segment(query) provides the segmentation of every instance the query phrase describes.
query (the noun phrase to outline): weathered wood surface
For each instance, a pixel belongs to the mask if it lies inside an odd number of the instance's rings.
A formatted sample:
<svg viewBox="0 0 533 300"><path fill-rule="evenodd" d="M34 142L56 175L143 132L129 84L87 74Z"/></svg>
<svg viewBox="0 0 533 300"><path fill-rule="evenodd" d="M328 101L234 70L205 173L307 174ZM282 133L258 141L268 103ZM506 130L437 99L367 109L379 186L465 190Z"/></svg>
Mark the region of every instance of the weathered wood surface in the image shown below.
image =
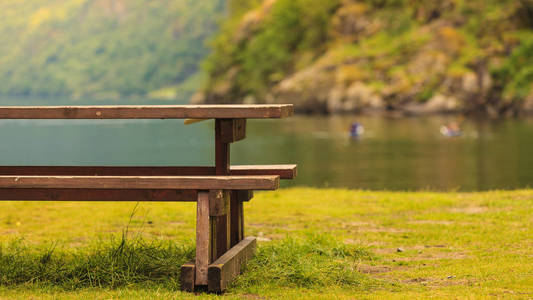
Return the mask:
<svg viewBox="0 0 533 300"><path fill-rule="evenodd" d="M233 190L246 190L250 189L261 190L276 190L279 186L279 176L273 176L269 175L265 176L24 176L8 176L2 175L0 178L0 188L67 188L90 189L184 189L189 190L193 189L202 190L218 189Z"/></svg>
<svg viewBox="0 0 533 300"><path fill-rule="evenodd" d="M215 175L216 171L215 167L205 166L0 166L0 175L51 175L92 176L203 176ZM229 167L229 175L279 175L281 179L293 179L296 175L298 166L291 164L285 165L234 165Z"/></svg>
<svg viewBox="0 0 533 300"><path fill-rule="evenodd" d="M222 136L223 131L222 129L224 120L217 119L215 122L215 175L225 175L229 174L230 160L230 143L224 141L223 134Z"/></svg>
<svg viewBox="0 0 533 300"><path fill-rule="evenodd" d="M195 264L195 260L188 262L181 266L180 277L180 288L182 291L193 292L195 288L195 271L196 273Z"/></svg>
<svg viewBox="0 0 533 300"><path fill-rule="evenodd" d="M204 119L223 118L227 119L236 118L281 118L288 117L293 115L293 104L273 104L271 105L140 105L100 106L0 106L0 119L185 119L189 118L196 119Z"/></svg>
<svg viewBox="0 0 533 300"><path fill-rule="evenodd" d="M209 192L203 191L198 193L197 208L196 235L196 253L195 264L196 268L195 275L195 285L207 285L208 273L208 266L211 261L210 259L211 255L210 243L211 237L209 207Z"/></svg>
<svg viewBox="0 0 533 300"><path fill-rule="evenodd" d="M230 174L230 143L238 138L239 132L235 132L237 124L236 120L217 119L215 122L215 174L221 176ZM223 199L224 207L224 212L211 216L212 244L212 261L214 261L229 249L230 239L230 226L231 226L229 210L230 200L230 195L227 193Z"/></svg>
<svg viewBox="0 0 533 300"><path fill-rule="evenodd" d="M256 247L256 237L249 237L244 239L211 264L208 266L208 290L211 292L221 292L225 290L230 282L237 276L240 274L242 268L253 255Z"/></svg>
<svg viewBox="0 0 533 300"><path fill-rule="evenodd" d="M223 215L211 217L211 231L212 235L211 244L211 262L217 259L225 253L230 247L230 237L229 232L230 224L229 213Z"/></svg>
<svg viewBox="0 0 533 300"><path fill-rule="evenodd" d="M230 175L279 175L281 179L294 179L297 175L297 164L286 164L284 165L236 165L230 167Z"/></svg>
<svg viewBox="0 0 533 300"><path fill-rule="evenodd" d="M221 119L216 121L220 124L219 131L220 129L220 141L223 143L232 143L244 139L246 136L246 119Z"/></svg>
<svg viewBox="0 0 533 300"><path fill-rule="evenodd" d="M232 191L230 205L230 218L231 222L230 229L230 247L232 247L239 243L244 237L244 224L243 205L243 201L248 201L250 194L238 192L246 192L244 191Z"/></svg>
<svg viewBox="0 0 533 300"><path fill-rule="evenodd" d="M157 202L196 202L197 198L197 190L156 189L102 189L58 188L0 188L0 201L5 200L19 200L42 201L108 201ZM235 190L234 192L241 201L246 202L253 198L253 191L249 190Z"/></svg>
<svg viewBox="0 0 533 300"><path fill-rule="evenodd" d="M0 188L0 200L51 201L122 201L145 202L149 201L158 202L195 202L197 199L197 190L154 189L88 189L70 188L66 189L48 188Z"/></svg>

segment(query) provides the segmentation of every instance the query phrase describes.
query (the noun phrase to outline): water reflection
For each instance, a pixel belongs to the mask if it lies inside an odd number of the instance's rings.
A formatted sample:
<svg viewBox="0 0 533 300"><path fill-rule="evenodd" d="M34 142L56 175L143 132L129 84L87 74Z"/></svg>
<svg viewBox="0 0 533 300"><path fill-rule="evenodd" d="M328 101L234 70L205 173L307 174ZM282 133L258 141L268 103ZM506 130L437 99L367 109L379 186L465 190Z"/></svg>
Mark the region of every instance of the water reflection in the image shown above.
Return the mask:
<svg viewBox="0 0 533 300"><path fill-rule="evenodd" d="M231 150L233 164L258 164L299 163L299 177L283 185L327 186L368 189L411 190L425 189L446 190L454 189L469 190L524 188L533 183L533 119L495 121L479 120L466 120L462 125L463 134L459 137L445 138L439 131L441 125L453 121L454 117L397 118L343 116L327 117L297 117L281 120L252 120L248 122L246 139L234 144ZM186 126L179 120L0 120L0 165L211 165L213 161L213 120ZM354 122L360 122L365 128L365 133L355 140L349 137L349 127Z"/></svg>
<svg viewBox="0 0 533 300"><path fill-rule="evenodd" d="M248 146L241 144L235 145L234 150L238 162L263 161L294 161L300 164L299 178L294 183L300 184L370 189L390 189L397 190L432 189L447 190L451 189L472 190L499 189L527 187L533 179L531 168L533 164L533 120L507 120L495 122L479 120L463 123L463 136L448 139L438 132L442 124L452 121L454 117L396 118L366 117L298 117L284 121L269 123L263 121L250 123ZM365 125L365 135L355 140L349 138L348 129L355 119ZM259 149L267 147L266 141L276 141L268 153L254 151L253 143ZM258 132L257 136L251 132Z"/></svg>

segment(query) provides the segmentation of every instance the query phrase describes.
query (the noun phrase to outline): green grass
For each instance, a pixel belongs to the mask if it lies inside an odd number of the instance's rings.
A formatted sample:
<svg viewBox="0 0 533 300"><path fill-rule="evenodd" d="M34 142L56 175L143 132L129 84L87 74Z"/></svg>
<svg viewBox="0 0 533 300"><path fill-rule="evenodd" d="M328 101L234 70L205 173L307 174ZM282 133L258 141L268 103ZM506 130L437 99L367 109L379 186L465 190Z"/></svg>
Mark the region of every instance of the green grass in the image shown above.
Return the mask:
<svg viewBox="0 0 533 300"><path fill-rule="evenodd" d="M533 233L533 190L483 192L479 193L393 192L356 191L337 189L292 188L273 192L258 193L245 207L247 234L259 237L257 256L250 262L245 273L235 282L224 296L201 295L206 298L338 299L473 298L510 298L527 299L533 297ZM194 298L198 297L178 290L179 266L194 255L194 203L142 203L136 208L136 203L16 202L3 202L0 214L1 249L0 254L0 299L21 298L67 299Z"/></svg>

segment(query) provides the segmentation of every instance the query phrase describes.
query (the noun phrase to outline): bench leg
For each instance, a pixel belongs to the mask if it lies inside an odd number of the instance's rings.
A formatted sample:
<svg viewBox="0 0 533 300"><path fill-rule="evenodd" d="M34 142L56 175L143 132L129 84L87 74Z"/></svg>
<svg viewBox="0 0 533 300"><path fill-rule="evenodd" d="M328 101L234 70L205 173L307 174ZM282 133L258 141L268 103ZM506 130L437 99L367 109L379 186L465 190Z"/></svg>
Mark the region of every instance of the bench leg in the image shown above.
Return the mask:
<svg viewBox="0 0 533 300"><path fill-rule="evenodd" d="M211 237L210 243L211 247L211 253L210 262L214 261L230 249L230 214L229 210L230 204L230 195L229 191L215 190L210 192L209 200L210 202L210 215Z"/></svg>
<svg viewBox="0 0 533 300"><path fill-rule="evenodd" d="M207 285L207 267L211 260L211 251L210 242L211 236L209 210L209 192L200 191L202 192L198 192L197 207L196 241L195 277L194 285Z"/></svg>
<svg viewBox="0 0 533 300"><path fill-rule="evenodd" d="M196 241L196 257L193 263L184 264L181 269L181 289L185 291L193 291L195 286L208 286L208 265L227 252L230 247L230 237L229 230L230 226L229 201L229 191L215 190L210 191L199 191L197 199Z"/></svg>
<svg viewBox="0 0 533 300"><path fill-rule="evenodd" d="M196 273L195 264L195 260L191 260L193 261L188 262L181 266L180 283L181 291L194 292L195 288L195 271Z"/></svg>
<svg viewBox="0 0 533 300"><path fill-rule="evenodd" d="M232 247L239 243L244 237L244 225L243 208L243 204L242 199L239 199L239 191L232 191L231 195L230 208L230 222L231 226L230 231L231 247Z"/></svg>

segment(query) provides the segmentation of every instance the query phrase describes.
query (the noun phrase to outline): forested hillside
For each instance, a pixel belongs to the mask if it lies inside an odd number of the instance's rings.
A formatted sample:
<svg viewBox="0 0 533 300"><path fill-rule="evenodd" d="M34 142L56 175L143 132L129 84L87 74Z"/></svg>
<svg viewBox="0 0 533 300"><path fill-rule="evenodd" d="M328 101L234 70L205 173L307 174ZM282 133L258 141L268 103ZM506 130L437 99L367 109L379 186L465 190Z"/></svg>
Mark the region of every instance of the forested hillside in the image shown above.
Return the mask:
<svg viewBox="0 0 533 300"><path fill-rule="evenodd" d="M197 95L193 101L214 103L231 102L259 103L264 102L294 102L300 111L319 112L354 112L368 110L398 110L410 113L444 111L481 112L496 116L514 114L527 110L533 110L533 0L451 0L433 1L411 0L235 0L230 16L213 42L213 52L205 64L209 79L203 93Z"/></svg>
<svg viewBox="0 0 533 300"><path fill-rule="evenodd" d="M180 84L191 85L189 78L197 73L199 63L207 53L204 39L216 29L225 0L196 1L192 0L1 0L0 5L0 94L43 96L65 95L73 97L89 96L100 97L117 97L143 94L171 87L171 91Z"/></svg>

